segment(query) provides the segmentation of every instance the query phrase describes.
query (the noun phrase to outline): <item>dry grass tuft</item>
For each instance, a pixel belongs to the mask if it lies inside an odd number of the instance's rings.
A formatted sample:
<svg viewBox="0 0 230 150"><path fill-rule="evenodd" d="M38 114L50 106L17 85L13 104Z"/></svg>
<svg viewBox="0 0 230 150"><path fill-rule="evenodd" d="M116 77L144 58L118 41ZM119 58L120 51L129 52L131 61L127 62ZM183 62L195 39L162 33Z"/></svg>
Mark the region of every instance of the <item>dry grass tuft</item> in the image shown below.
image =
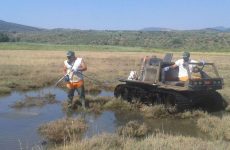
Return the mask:
<svg viewBox="0 0 230 150"><path fill-rule="evenodd" d="M0 95L10 94L11 93L11 89L8 87L1 87L0 85Z"/></svg>
<svg viewBox="0 0 230 150"><path fill-rule="evenodd" d="M228 112L230 112L230 105L229 105L224 109Z"/></svg>
<svg viewBox="0 0 230 150"><path fill-rule="evenodd" d="M91 112L98 113L96 114L101 113L102 109L103 111L103 106L108 102L110 101L111 97L107 97L95 96L97 97L93 96L86 96L86 100L88 100L89 104L89 111Z"/></svg>
<svg viewBox="0 0 230 150"><path fill-rule="evenodd" d="M100 114L102 111L107 110L122 111L139 110L136 108L139 108L141 104L140 103L136 103L132 104L128 102L118 98L101 96L95 96L87 95L86 97L86 101L88 104L88 109L84 111L91 112L93 112L97 114ZM79 99L79 97L75 97L73 102L74 108L73 106L73 111L82 111L81 107L81 103ZM63 111L67 111L67 101L64 101L62 104Z"/></svg>
<svg viewBox="0 0 230 150"><path fill-rule="evenodd" d="M47 104L52 104L60 102L55 99L55 95L50 93L49 93L43 96L32 97L30 96L26 96L24 100L20 101L16 101L13 105L10 106L13 108L17 108L30 107L39 106L39 107L43 106Z"/></svg>
<svg viewBox="0 0 230 150"><path fill-rule="evenodd" d="M99 150L97 149L104 150L120 150L124 148L124 138L120 137L115 134L104 134L100 135L97 135L89 139L85 139L80 141L72 141L70 144L53 148L53 150L89 150Z"/></svg>
<svg viewBox="0 0 230 150"><path fill-rule="evenodd" d="M127 141L123 149L132 149L136 150L140 149L147 150L155 149L160 150L166 149L175 150L183 150L206 149L212 150L219 149L226 149L229 145L229 143L224 143L217 141L205 141L199 138L187 137L179 135L172 135L160 133L159 133L155 135L152 135L143 140L138 141L134 141L134 143L128 142Z"/></svg>
<svg viewBox="0 0 230 150"><path fill-rule="evenodd" d="M111 101L111 97L107 97L97 96L86 95L85 99L88 104L89 108L86 110L89 112L100 113L103 109L103 105L105 105L110 99ZM75 97L73 102L74 108L73 106L73 110L78 111L80 109L81 105L79 98L80 97ZM62 103L63 111L65 111L67 110L67 101L65 101Z"/></svg>
<svg viewBox="0 0 230 150"><path fill-rule="evenodd" d="M195 110L193 111L186 111L182 113L179 113L174 116L177 118L185 119L194 118L198 118L205 117L209 114L208 113L200 110Z"/></svg>
<svg viewBox="0 0 230 150"><path fill-rule="evenodd" d="M202 149L207 150L228 149L230 145L230 144L226 142L216 141L206 141L199 138L188 137L177 135L171 135L160 133L155 134L157 135L151 135L146 138L140 140L140 139L125 137L120 136L112 134L108 134L98 135L91 138L80 141L74 141L67 145L62 146L53 148L56 150L74 150L78 149L83 150L98 150L96 149L105 150L109 149L114 150L148 150L163 150L167 149L174 150L187 150Z"/></svg>
<svg viewBox="0 0 230 150"><path fill-rule="evenodd" d="M212 137L215 139L224 139L230 141L230 116L228 115L229 116L224 116L221 118L219 118L215 116L209 116L202 118L198 119L197 124L201 131L207 133Z"/></svg>
<svg viewBox="0 0 230 150"><path fill-rule="evenodd" d="M117 111L115 110L124 111L129 111L133 109L132 105L128 102L121 99L113 98L112 99L105 104L104 104L103 108L106 109L114 110Z"/></svg>
<svg viewBox="0 0 230 150"><path fill-rule="evenodd" d="M164 106L165 105L158 105L150 106L142 105L140 109L140 110L145 117L150 118L158 119L161 118L171 118L184 119L197 118L204 117L208 115L207 112L202 111L198 110L190 111L186 111L181 113L173 114L168 113L168 112Z"/></svg>
<svg viewBox="0 0 230 150"><path fill-rule="evenodd" d="M140 108L140 110L145 117L150 118L164 118L169 116L170 115L167 111L163 105L155 105L153 106L144 106Z"/></svg>
<svg viewBox="0 0 230 150"><path fill-rule="evenodd" d="M125 126L121 127L120 126L117 130L118 135L128 137L143 137L147 135L149 130L145 123L141 124L137 121L129 121Z"/></svg>
<svg viewBox="0 0 230 150"><path fill-rule="evenodd" d="M57 143L62 142L68 141L71 139L75 139L79 140L84 131L86 131L87 127L86 123L83 119L79 118L77 119L71 118L67 118L65 119L61 119L44 124L40 126L38 130L41 135L46 139L49 141Z"/></svg>

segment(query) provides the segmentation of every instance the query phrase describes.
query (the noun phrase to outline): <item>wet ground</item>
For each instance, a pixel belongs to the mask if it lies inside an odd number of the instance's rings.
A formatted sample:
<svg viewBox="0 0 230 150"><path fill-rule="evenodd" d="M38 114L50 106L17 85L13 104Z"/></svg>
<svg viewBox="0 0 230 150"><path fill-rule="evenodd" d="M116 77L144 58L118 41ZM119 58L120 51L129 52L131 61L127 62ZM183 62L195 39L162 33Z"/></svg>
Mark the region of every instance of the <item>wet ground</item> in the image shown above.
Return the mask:
<svg viewBox="0 0 230 150"><path fill-rule="evenodd" d="M30 149L37 146L42 144L44 140L38 135L37 129L41 124L45 123L62 118L66 116L65 112L62 111L61 103L49 104L42 107L32 107L28 108L16 109L9 107L16 101L24 99L27 96L40 96L49 93L55 94L58 101L64 101L66 98L66 92L61 89L57 88L45 88L40 90L28 92L12 92L12 95L0 97L0 150L19 149ZM196 122L191 119L172 119L168 118L162 119L144 119L139 113L135 112L124 113L120 112L109 111L105 111L100 114L88 113L82 113L84 112L77 113L73 116L80 117L84 117L86 120L89 127L85 134L85 138L89 138L95 134L99 134L103 132L114 133L118 127L125 124L129 121L133 120L137 120L140 122L144 122L150 127L153 132L158 129L167 133L198 137L206 138L196 127ZM103 91L97 96L113 96L113 92L107 91Z"/></svg>

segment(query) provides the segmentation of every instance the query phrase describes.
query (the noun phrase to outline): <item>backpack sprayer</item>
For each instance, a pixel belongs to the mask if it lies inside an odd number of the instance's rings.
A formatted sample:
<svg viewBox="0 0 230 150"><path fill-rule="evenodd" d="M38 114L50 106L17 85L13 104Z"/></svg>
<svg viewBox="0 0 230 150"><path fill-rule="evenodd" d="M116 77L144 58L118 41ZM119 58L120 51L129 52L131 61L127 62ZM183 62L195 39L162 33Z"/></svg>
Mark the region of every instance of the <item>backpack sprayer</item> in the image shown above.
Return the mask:
<svg viewBox="0 0 230 150"><path fill-rule="evenodd" d="M78 73L82 74L83 76L93 81L98 85L102 85L104 83L100 81L85 75L81 72L78 71ZM68 75L74 71L70 71L72 72L67 73L58 80L55 84L55 86L58 86L60 82L61 83L67 76L70 76Z"/></svg>

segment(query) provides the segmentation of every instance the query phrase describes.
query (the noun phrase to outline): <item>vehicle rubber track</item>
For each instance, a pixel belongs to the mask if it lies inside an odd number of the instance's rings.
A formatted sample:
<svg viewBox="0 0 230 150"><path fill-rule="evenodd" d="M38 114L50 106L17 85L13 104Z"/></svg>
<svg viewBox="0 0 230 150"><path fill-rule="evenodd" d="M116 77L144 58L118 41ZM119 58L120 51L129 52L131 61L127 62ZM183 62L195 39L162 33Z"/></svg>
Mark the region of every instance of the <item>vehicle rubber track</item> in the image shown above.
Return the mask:
<svg viewBox="0 0 230 150"><path fill-rule="evenodd" d="M185 97L187 96L182 94L182 93L171 90L159 89L157 89L156 92L163 94L166 96L171 95L171 99L173 99L176 107L179 110L177 111L182 111L186 110L191 109L191 108L193 105L192 101L189 97Z"/></svg>
<svg viewBox="0 0 230 150"><path fill-rule="evenodd" d="M194 105L210 112L215 111L219 111L225 109L225 108L227 105L227 103L221 95L217 91L213 91L211 90L209 91L205 91L193 92L189 92L185 95L187 95L192 99L193 105Z"/></svg>
<svg viewBox="0 0 230 150"><path fill-rule="evenodd" d="M143 102L148 102L153 104L156 103L166 104L168 100L169 102L170 100L172 107L173 105L176 109L176 111L183 111L191 108L192 106L191 100L184 95L175 91L171 90L167 90L158 88L143 88L139 86L133 86L125 84L120 84L115 88L114 93L115 97L120 97L123 99L130 101L134 98L136 99L140 99Z"/></svg>

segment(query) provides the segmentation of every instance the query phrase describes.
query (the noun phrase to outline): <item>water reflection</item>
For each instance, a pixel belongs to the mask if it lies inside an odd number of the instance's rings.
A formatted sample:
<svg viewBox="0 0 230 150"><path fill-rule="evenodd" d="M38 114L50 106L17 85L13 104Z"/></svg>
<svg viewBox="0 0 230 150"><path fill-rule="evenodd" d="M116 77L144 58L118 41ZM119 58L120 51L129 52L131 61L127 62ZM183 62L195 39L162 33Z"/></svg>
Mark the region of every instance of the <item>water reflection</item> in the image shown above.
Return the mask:
<svg viewBox="0 0 230 150"><path fill-rule="evenodd" d="M16 101L24 99L26 95L29 96L35 96L42 95L50 93L55 94L58 101L64 101L66 98L66 92L58 88L54 88L50 87L34 91L26 92L14 92L8 96L4 96L0 98L0 145L1 149L18 149L22 148L27 149L32 149L33 146L40 144L44 140L37 134L37 128L42 124L65 117L67 115L62 111L62 107L60 103L46 105L43 107L36 107L17 109L13 109L8 106L11 105ZM202 137L203 135L196 129L195 122L192 120L164 119L145 119L142 115L137 112L133 111L128 112L110 111L105 111L99 114L78 112L74 113L73 117L84 117L88 125L88 129L85 134L85 138L89 138L96 134L100 134L104 132L110 133L114 133L118 127L124 125L128 122L133 120L137 120L140 122L145 122L150 129L154 132L154 130L159 129L166 133L179 134L191 136L196 136ZM113 92L109 91L101 91L97 96L113 96Z"/></svg>
<svg viewBox="0 0 230 150"><path fill-rule="evenodd" d="M43 107L34 107L18 109L15 109L8 107L17 101L25 99L26 96L30 96L34 97L43 95L51 93L56 95L56 99L59 101L64 101L66 98L66 92L59 88L48 87L43 89L33 91L25 92L16 92L18 91L13 92L9 95L0 97L0 145L1 149L15 149L26 148L30 149L33 146L38 144L42 141L41 137L37 133L37 129L41 124L45 123L65 117L66 113L62 112L62 108L61 104L50 104ZM115 130L115 126L112 125L115 119L112 112L103 112L100 117L95 117L95 115L90 114L86 114L86 118L89 123L92 122L94 123L90 124L89 131L85 134L87 138L96 133L99 133L103 131L113 132ZM106 91L103 91L97 95L101 96L113 96L113 92ZM105 122L106 124L110 124L110 128L106 128L106 125L101 122ZM112 121L108 118L113 118ZM80 114L76 114L77 117Z"/></svg>

